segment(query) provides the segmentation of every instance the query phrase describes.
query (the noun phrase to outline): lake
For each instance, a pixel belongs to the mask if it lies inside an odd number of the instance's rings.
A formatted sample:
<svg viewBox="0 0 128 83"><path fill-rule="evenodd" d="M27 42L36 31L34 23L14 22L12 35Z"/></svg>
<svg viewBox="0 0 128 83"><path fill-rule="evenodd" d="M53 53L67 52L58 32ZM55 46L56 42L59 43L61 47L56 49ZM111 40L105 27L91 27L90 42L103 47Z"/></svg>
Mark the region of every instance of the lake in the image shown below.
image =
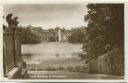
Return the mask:
<svg viewBox="0 0 128 83"><path fill-rule="evenodd" d="M25 60L28 66L31 65L33 65L33 67L38 65L38 66L42 67L41 66L43 67L54 66L68 66L72 65L70 66L77 65L83 65L84 63L84 61L81 61L79 56L78 58L79 53L83 52L82 51L82 44L74 44L66 42L43 42L40 44L23 44L21 50L24 62Z"/></svg>
<svg viewBox="0 0 128 83"><path fill-rule="evenodd" d="M123 79L123 76L119 76L103 74L93 74L87 73L84 68L82 68L80 69L84 69L84 72L79 72L80 68L80 66L83 67L83 64L85 67L85 62L81 60L80 61L80 57L78 57L79 53L83 52L82 51L82 44L74 44L66 42L43 42L40 44L28 44L22 45L22 48L21 48L23 60L26 61L28 73L30 75L29 79ZM47 69L49 67L54 67L63 69L62 68L62 67L69 68L67 67L75 68L75 65L77 70L78 71L72 69L67 71L63 70L45 70L43 69Z"/></svg>

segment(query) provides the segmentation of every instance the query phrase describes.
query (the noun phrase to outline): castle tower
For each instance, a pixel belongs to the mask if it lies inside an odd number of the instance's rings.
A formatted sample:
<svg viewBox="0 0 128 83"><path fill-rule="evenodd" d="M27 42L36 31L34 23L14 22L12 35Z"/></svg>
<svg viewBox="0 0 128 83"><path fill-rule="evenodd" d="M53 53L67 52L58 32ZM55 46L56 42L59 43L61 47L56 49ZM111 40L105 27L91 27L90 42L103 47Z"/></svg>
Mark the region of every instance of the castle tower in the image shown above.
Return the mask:
<svg viewBox="0 0 128 83"><path fill-rule="evenodd" d="M59 28L58 33L58 40L59 42L62 41L61 34L61 30Z"/></svg>

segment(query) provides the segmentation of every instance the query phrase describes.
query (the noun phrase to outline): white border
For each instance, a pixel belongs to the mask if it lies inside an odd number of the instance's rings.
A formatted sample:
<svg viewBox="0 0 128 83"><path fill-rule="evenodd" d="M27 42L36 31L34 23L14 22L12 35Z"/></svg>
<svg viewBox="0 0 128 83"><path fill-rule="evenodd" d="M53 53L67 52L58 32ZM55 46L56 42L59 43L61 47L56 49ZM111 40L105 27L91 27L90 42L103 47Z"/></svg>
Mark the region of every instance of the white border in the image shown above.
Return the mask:
<svg viewBox="0 0 128 83"><path fill-rule="evenodd" d="M103 0L105 1L101 0L69 0L71 1L67 0L64 1L60 0L4 0L0 1L0 3L3 3L0 6L0 11L1 9L0 13L1 17L0 18L0 39L1 37L0 42L0 47L1 45L0 52L1 52L0 57L0 80L5 82L9 82L7 81L12 82L128 82L128 63L127 65L128 55L127 57L128 51L127 52L128 46L128 36L127 38L128 34L128 29L126 27L128 27L128 24L126 22L128 22L128 2L125 0ZM120 80L112 80L104 79L106 80L100 79L90 79L80 80L74 79L66 80L68 79L60 80L56 80L52 79L46 80L34 79L30 80L32 79L15 80L5 79L3 77L3 67L2 69L3 65L3 41L2 28L3 20L2 22L3 10L2 12L3 8L3 4L48 4L46 3L50 3L54 4L57 3L61 4L65 3L69 4L76 3L125 3L125 28L124 27L125 33L123 34L125 34L124 38L125 36L125 75L124 79Z"/></svg>

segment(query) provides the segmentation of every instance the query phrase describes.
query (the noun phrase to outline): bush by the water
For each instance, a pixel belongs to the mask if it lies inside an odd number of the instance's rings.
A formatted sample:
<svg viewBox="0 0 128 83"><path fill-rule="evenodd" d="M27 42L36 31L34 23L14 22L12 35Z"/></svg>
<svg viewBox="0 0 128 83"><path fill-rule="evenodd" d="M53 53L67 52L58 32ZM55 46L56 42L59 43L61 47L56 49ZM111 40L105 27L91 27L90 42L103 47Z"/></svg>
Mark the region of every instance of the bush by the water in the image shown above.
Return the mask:
<svg viewBox="0 0 128 83"><path fill-rule="evenodd" d="M81 65L77 65L73 66L69 66L67 67L67 71L78 72L88 72L88 68L86 67L84 66L86 65L80 66Z"/></svg>
<svg viewBox="0 0 128 83"><path fill-rule="evenodd" d="M119 49L115 49L113 50L108 52L101 56L96 59L94 59L90 60L90 64L89 62L90 66L90 72L95 73L111 74L122 75L124 74L124 59L123 61L124 58L122 53Z"/></svg>

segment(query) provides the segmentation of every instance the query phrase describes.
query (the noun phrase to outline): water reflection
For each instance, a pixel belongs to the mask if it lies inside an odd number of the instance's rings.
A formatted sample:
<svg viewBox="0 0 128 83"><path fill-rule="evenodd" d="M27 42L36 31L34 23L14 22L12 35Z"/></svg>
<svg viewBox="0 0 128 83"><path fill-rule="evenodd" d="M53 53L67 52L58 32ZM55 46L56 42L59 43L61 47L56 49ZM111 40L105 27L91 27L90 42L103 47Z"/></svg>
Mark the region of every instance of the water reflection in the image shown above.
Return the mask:
<svg viewBox="0 0 128 83"><path fill-rule="evenodd" d="M58 53L54 55L57 57L55 58L59 58L60 55Z"/></svg>
<svg viewBox="0 0 128 83"><path fill-rule="evenodd" d="M22 45L22 54L23 58L27 63L28 64L43 64L47 63L48 64L52 63L53 65L53 63L57 64L60 63L64 63L71 62L75 60L79 60L79 56L78 58L79 53L81 53L81 46L83 45L79 44L74 44L68 43L64 42L66 43L52 42L50 43L45 43L32 45L28 44L30 45Z"/></svg>

